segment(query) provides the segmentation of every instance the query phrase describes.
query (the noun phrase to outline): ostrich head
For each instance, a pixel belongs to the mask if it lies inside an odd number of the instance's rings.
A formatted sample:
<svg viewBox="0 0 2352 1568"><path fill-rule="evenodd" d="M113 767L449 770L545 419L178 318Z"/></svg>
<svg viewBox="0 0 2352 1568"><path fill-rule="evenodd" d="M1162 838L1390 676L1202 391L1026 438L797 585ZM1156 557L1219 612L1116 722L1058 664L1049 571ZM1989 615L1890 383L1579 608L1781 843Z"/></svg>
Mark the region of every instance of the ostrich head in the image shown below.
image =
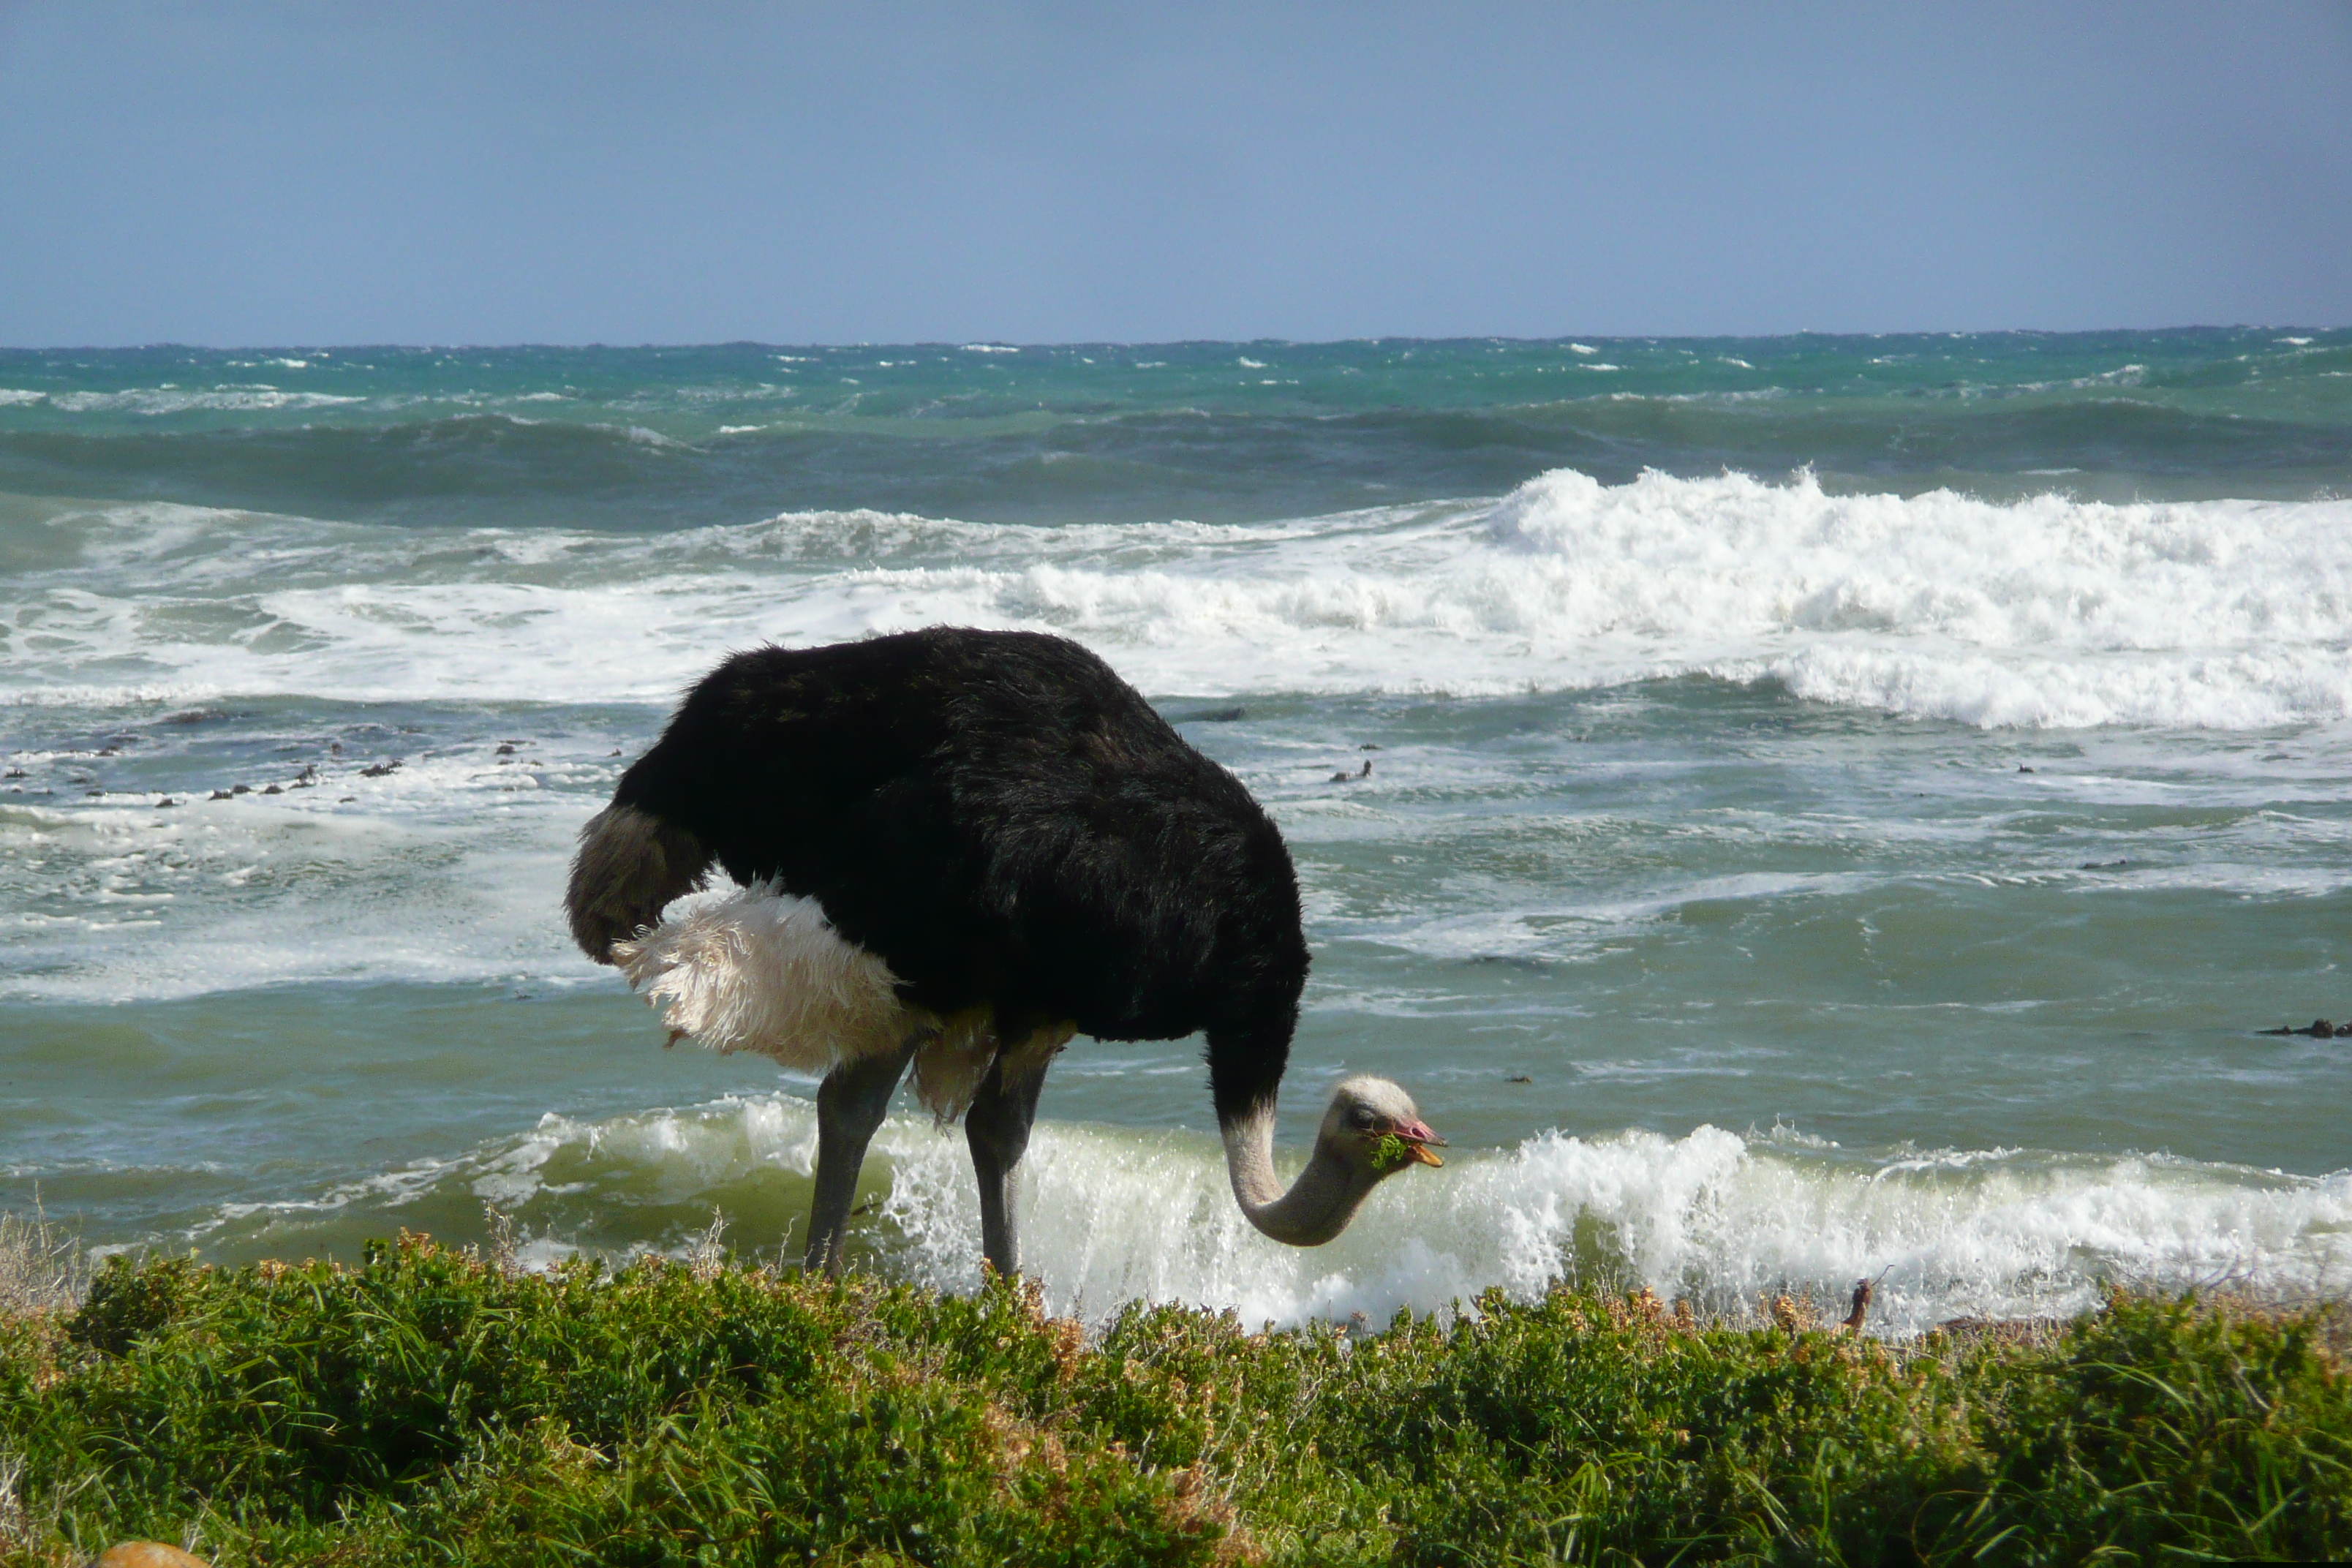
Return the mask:
<svg viewBox="0 0 2352 1568"><path fill-rule="evenodd" d="M1334 1092L1307 1165L1286 1193L1272 1167L1273 1103L1223 1123L1229 1176L1238 1203L1254 1226L1273 1239L1298 1246L1318 1246L1341 1233L1377 1183L1412 1164L1441 1165L1443 1161L1430 1150L1444 1143L1421 1119L1413 1100L1398 1085L1378 1078L1360 1077L1343 1081Z"/></svg>
<svg viewBox="0 0 2352 1568"><path fill-rule="evenodd" d="M1365 1166L1375 1182L1414 1163L1441 1167L1444 1162L1430 1150L1446 1145L1421 1119L1415 1102L1398 1084L1377 1077L1360 1076L1345 1080L1337 1086L1318 1134L1318 1148L1328 1145L1343 1162Z"/></svg>

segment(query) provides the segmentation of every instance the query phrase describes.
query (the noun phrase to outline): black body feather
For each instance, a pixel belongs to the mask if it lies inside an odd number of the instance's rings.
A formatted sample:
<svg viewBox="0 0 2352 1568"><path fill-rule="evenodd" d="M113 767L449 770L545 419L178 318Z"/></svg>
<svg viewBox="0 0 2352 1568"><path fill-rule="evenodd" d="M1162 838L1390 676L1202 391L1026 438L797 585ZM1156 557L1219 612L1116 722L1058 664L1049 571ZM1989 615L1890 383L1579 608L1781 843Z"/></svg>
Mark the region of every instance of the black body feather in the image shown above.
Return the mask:
<svg viewBox="0 0 2352 1568"><path fill-rule="evenodd" d="M691 837L739 882L776 878L790 892L817 899L841 935L882 957L913 1001L941 1013L990 1005L1006 1039L1061 1019L1101 1039L1168 1039L1205 1031L1217 1111L1229 1119L1270 1100L1283 1073L1308 962L1293 865L1277 829L1240 782L1192 747L1100 659L1072 642L1046 635L939 628L808 650L769 647L731 657L688 693L658 742L623 776L613 799Z"/></svg>

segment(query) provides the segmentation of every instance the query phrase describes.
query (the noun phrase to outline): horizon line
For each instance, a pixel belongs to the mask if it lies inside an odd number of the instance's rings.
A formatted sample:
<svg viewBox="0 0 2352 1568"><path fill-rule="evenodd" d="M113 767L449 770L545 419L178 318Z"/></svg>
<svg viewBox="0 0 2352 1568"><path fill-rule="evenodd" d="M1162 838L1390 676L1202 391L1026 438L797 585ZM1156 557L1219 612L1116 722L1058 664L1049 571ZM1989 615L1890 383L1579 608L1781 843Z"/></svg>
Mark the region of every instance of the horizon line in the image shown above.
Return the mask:
<svg viewBox="0 0 2352 1568"><path fill-rule="evenodd" d="M834 341L741 338L669 342L514 340L508 341L281 340L275 342L208 342L173 339L127 342L70 342L0 345L0 353L115 353L184 350L210 353L264 352L292 349L315 353L393 350L415 352L609 351L690 351L730 348L808 349L834 352L875 348L1015 352L1085 349L1174 349L1186 347L1276 345L1296 349L1393 343L1506 343L1537 345L1587 341L1605 342L1752 342L1807 338L1835 339L2143 336L2255 331L2336 332L2352 329L2352 325L2239 321L2135 327L1945 329L1923 328L1874 331L1835 331L1808 328L1762 332L1564 332L1542 335L1504 333L1380 334L1319 339L1297 339L1269 335L1243 338L1202 337L1118 339L879 338Z"/></svg>

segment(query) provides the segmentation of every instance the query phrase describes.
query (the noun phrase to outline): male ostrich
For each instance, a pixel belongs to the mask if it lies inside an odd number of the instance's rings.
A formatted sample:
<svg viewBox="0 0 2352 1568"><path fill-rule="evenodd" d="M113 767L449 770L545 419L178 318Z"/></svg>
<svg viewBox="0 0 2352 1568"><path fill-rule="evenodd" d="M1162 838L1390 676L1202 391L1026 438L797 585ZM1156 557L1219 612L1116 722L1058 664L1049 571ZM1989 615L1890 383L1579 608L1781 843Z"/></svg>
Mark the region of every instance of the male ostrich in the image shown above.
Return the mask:
<svg viewBox="0 0 2352 1568"><path fill-rule="evenodd" d="M583 828L566 903L579 945L665 1005L672 1039L690 1035L721 1050L751 1049L824 1077L817 1097L819 1143L807 1268L836 1271L856 1173L896 1087L912 1062L919 1098L945 1123L962 1112L980 1187L985 1257L1006 1275L1018 1269L1013 1175L1026 1144L1046 1066L1074 1032L1112 1040L1170 1039L1202 1031L1234 1191L1244 1215L1269 1237L1311 1247L1338 1236L1378 1182L1440 1144L1401 1088L1379 1079L1353 1078L1336 1090L1309 1164L1286 1194L1271 1163L1276 1102L1308 964L1294 869L1277 829L1236 779L1192 748L1097 657L1050 635L938 628L797 651L771 647L730 657L688 693L657 743L624 773L610 805ZM677 921L658 923L669 901L700 886L715 862L741 888Z"/></svg>

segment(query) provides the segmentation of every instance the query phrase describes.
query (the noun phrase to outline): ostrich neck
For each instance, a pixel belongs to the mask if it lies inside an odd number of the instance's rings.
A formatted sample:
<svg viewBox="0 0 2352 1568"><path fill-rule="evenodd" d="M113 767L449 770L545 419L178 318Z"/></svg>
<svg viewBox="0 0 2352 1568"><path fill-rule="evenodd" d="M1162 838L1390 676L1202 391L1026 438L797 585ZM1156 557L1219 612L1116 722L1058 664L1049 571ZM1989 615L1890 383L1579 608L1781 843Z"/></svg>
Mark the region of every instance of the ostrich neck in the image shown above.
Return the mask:
<svg viewBox="0 0 2352 1568"><path fill-rule="evenodd" d="M1232 1186L1240 1207L1254 1226L1271 1238L1295 1246L1318 1246L1332 1239L1346 1227L1370 1191L1370 1184L1320 1138L1310 1162L1286 1193L1280 1184L1272 1159L1275 1110L1270 1102L1262 1109L1223 1123L1223 1133Z"/></svg>

